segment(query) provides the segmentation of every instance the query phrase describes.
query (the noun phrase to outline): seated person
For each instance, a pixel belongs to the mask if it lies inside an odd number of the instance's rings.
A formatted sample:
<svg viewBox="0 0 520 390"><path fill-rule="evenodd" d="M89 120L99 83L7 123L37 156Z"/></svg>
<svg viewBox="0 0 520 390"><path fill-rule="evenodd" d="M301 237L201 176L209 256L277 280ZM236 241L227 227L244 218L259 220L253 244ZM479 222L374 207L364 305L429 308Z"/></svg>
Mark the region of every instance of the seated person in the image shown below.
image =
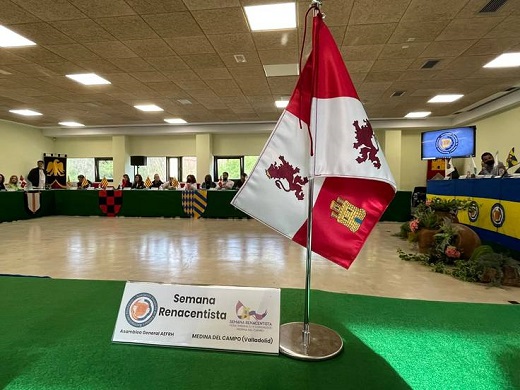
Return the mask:
<svg viewBox="0 0 520 390"><path fill-rule="evenodd" d="M234 183L233 181L228 179L229 174L227 173L229 172L223 172L222 176L217 185L217 189L221 190L232 189L234 185Z"/></svg>
<svg viewBox="0 0 520 390"><path fill-rule="evenodd" d="M5 184L4 183L5 179L3 174L0 174L0 190L6 190Z"/></svg>
<svg viewBox="0 0 520 390"><path fill-rule="evenodd" d="M493 155L489 152L485 152L481 155L482 165L482 169L479 173L479 175L484 175L501 176L506 173L506 169L503 163L499 161L495 167L495 161Z"/></svg>
<svg viewBox="0 0 520 390"><path fill-rule="evenodd" d="M160 180L160 176L157 174L154 175L154 180L152 182L151 188L161 188L161 187L164 183Z"/></svg>
<svg viewBox="0 0 520 390"><path fill-rule="evenodd" d="M78 179L77 188L80 189L84 189L88 188L93 184L87 179L86 179L84 175L80 174L77 178Z"/></svg>
<svg viewBox="0 0 520 390"><path fill-rule="evenodd" d="M15 191L20 189L18 182L18 178L17 175L12 175L9 180L9 182L6 186L5 184L5 189L11 191Z"/></svg>
<svg viewBox="0 0 520 390"><path fill-rule="evenodd" d="M204 181L201 186L202 189L207 189L216 188L216 184L212 181L212 176L209 174L208 173L205 177Z"/></svg>
<svg viewBox="0 0 520 390"><path fill-rule="evenodd" d="M241 188L244 184L247 178L247 174L246 173L242 173L239 181L236 182L233 188L233 189L237 190Z"/></svg>
<svg viewBox="0 0 520 390"><path fill-rule="evenodd" d="M144 182L141 175L140 174L136 174L134 178L134 183L133 183L131 188L134 189L144 189L145 187Z"/></svg>
<svg viewBox="0 0 520 390"><path fill-rule="evenodd" d="M184 190L188 190L186 191L193 190L197 190L197 186L196 179L194 175L191 174L187 176L186 182L184 188Z"/></svg>
<svg viewBox="0 0 520 390"><path fill-rule="evenodd" d="M178 185L179 185L178 180L174 177L170 177L168 181L163 184L162 187L164 189L177 189Z"/></svg>
<svg viewBox="0 0 520 390"><path fill-rule="evenodd" d="M124 174L122 178L122 181L119 187L121 189L128 188L132 188L132 183L130 180L129 176L126 174Z"/></svg>

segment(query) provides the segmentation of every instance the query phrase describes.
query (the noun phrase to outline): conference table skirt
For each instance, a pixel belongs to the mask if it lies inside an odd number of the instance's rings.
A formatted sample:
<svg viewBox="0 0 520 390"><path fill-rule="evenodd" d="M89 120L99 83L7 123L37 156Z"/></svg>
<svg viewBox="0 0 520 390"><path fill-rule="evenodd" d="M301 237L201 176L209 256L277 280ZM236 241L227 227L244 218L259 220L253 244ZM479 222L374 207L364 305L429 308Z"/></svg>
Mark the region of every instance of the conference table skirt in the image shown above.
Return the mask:
<svg viewBox="0 0 520 390"><path fill-rule="evenodd" d="M100 190L48 190L39 192L39 208L34 211L29 210L26 194L22 191L14 192L0 192L0 222L5 222L54 215L83 216L101 216L105 215L100 206ZM121 192L120 208L116 215L122 217L191 217L183 208L183 202L182 197L185 191L173 190L156 191L150 190L126 190ZM201 214L202 218L244 218L248 216L230 204L237 191L207 191L207 205ZM397 192L395 199L390 205L381 219L383 221L403 221L408 220L410 213L410 192Z"/></svg>

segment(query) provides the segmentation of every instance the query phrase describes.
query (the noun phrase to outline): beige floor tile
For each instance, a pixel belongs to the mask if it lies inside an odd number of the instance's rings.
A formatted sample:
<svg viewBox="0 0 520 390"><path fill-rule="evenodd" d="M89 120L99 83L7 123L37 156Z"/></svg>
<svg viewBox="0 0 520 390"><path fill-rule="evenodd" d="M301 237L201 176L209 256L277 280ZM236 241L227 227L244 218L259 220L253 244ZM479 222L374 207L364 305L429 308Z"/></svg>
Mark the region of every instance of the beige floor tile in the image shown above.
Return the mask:
<svg viewBox="0 0 520 390"><path fill-rule="evenodd" d="M304 288L305 275L305 249L254 220L200 219L73 217L57 216L0 224L0 273L36 275L46 275L57 278L128 280L180 283ZM427 267L399 259L396 251L398 247L408 251L409 244L391 235L399 230L399 224L385 222L377 225L364 248L348 271L318 256L312 259L312 288L345 293L429 300L506 303L510 300L520 301L520 288L498 288L463 282L449 276L433 273Z"/></svg>

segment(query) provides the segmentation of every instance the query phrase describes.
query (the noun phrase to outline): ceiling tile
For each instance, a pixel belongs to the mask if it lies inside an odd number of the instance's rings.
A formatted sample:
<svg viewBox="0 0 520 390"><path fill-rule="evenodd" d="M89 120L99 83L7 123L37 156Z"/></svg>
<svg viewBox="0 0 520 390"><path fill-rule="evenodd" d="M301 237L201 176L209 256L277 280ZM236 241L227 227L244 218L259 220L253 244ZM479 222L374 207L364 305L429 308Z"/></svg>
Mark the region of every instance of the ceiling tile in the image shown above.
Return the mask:
<svg viewBox="0 0 520 390"><path fill-rule="evenodd" d="M191 37L165 38L165 40L170 46L178 55L189 54L215 53L215 51L212 46L208 39L204 36L193 36Z"/></svg>
<svg viewBox="0 0 520 390"><path fill-rule="evenodd" d="M382 44L386 43L396 28L397 24L393 23L387 23L383 24L357 25L348 27L342 44L346 46L357 45L367 45Z"/></svg>
<svg viewBox="0 0 520 390"><path fill-rule="evenodd" d="M129 58L127 59L109 59L109 61L117 67L125 71L129 72L152 71L156 70L151 64L145 61L141 58Z"/></svg>
<svg viewBox="0 0 520 390"><path fill-rule="evenodd" d="M15 54L17 52L10 53L9 51L0 49L0 65L16 64L21 63L25 63L29 61Z"/></svg>
<svg viewBox="0 0 520 390"><path fill-rule="evenodd" d="M93 52L103 58L127 58L138 57L135 53L122 43L118 41L109 41L105 42L85 43L84 45Z"/></svg>
<svg viewBox="0 0 520 390"><path fill-rule="evenodd" d="M202 54L184 55L182 58L190 68L195 69L201 69L213 67L223 67L224 65L220 58L217 54L213 54L207 53L209 54Z"/></svg>
<svg viewBox="0 0 520 390"><path fill-rule="evenodd" d="M239 67L244 67L244 68L253 66L257 65L261 65L260 59L258 56L257 52L251 51L247 52L237 53L242 55L246 58L246 63L241 63L237 62L234 56L236 53L219 53L220 57L224 63L226 67L230 68Z"/></svg>
<svg viewBox="0 0 520 390"><path fill-rule="evenodd" d="M482 39L478 41L467 50L463 55L472 55L495 54L499 54L505 52L514 47L520 43L519 39L515 38L496 38L494 39Z"/></svg>
<svg viewBox="0 0 520 390"><path fill-rule="evenodd" d="M346 25L351 15L352 6L355 0L328 0L321 9L325 16L325 20L328 26ZM298 26L304 26L305 22L304 18L309 6L309 1L298 3ZM312 24L311 17L311 12L307 24ZM264 4L267 2L263 1L260 3Z"/></svg>
<svg viewBox="0 0 520 390"><path fill-rule="evenodd" d="M503 21L503 18L493 17L486 17L488 18L470 19L456 19L451 21L441 33L437 36L436 41L442 41L457 40L462 36L466 39L478 39L484 36L501 22Z"/></svg>
<svg viewBox="0 0 520 390"><path fill-rule="evenodd" d="M405 59L384 59L376 60L374 64L370 70L376 72L379 71L402 71L406 70L413 61L410 57Z"/></svg>
<svg viewBox="0 0 520 390"><path fill-rule="evenodd" d="M174 81L178 86L184 90L188 91L199 90L206 90L209 88L208 87L202 80L198 79L186 79L182 80L174 80Z"/></svg>
<svg viewBox="0 0 520 390"><path fill-rule="evenodd" d="M231 53L233 52L238 53L248 51L255 46L251 34L247 33L242 34L228 34L212 35L208 35L209 40L217 52L224 53Z"/></svg>
<svg viewBox="0 0 520 390"><path fill-rule="evenodd" d="M278 49L280 50L290 48L298 48L298 33L294 30L285 30L281 31L273 31L253 32L252 36L257 50L267 50Z"/></svg>
<svg viewBox="0 0 520 390"><path fill-rule="evenodd" d="M234 33L249 32L244 13L242 8L234 7L236 8L229 8L194 11L192 12L195 19L202 29L207 34L217 34Z"/></svg>
<svg viewBox="0 0 520 390"><path fill-rule="evenodd" d="M10 52L24 58L24 59L38 63L45 62L63 62L64 58L59 56L48 50L42 47L38 46L34 47L28 47L9 49L4 49Z"/></svg>
<svg viewBox="0 0 520 390"><path fill-rule="evenodd" d="M438 0L434 1L426 0L412 0L401 20L406 22L410 21L421 22L427 22L439 20L446 20L453 19L458 12L462 9L467 2L467 0L460 1L446 0Z"/></svg>
<svg viewBox="0 0 520 390"><path fill-rule="evenodd" d="M10 26L10 29L40 45L52 44L73 43L74 41L70 38L58 30L54 28L49 24L45 23L28 23L14 26Z"/></svg>
<svg viewBox="0 0 520 390"><path fill-rule="evenodd" d="M70 4L69 0L11 0L27 11L32 13L32 14L45 21L51 21L66 20L87 18L85 14L84 14L77 8Z"/></svg>
<svg viewBox="0 0 520 390"><path fill-rule="evenodd" d="M174 12L181 11L185 11L186 7L182 0L167 0L169 1L161 0L125 0L128 5L136 12L143 15L148 14L157 14Z"/></svg>
<svg viewBox="0 0 520 390"><path fill-rule="evenodd" d="M158 38L157 34L138 16L121 16L123 17L100 18L94 20L118 39L122 40L143 39L151 38L154 39Z"/></svg>
<svg viewBox="0 0 520 390"><path fill-rule="evenodd" d="M96 60L101 58L81 44L66 44L64 45L50 45L46 46L47 48L61 57L65 59L73 62L85 60Z"/></svg>
<svg viewBox="0 0 520 390"><path fill-rule="evenodd" d="M410 43L390 44L386 44L379 57L380 59L403 58L415 58L421 54L428 45L425 41L420 43Z"/></svg>
<svg viewBox="0 0 520 390"><path fill-rule="evenodd" d="M466 51L469 48L476 43L476 40L451 40L449 41L437 41L430 44L420 55L422 57L426 57L434 59L441 56L446 57L455 57L460 55Z"/></svg>
<svg viewBox="0 0 520 390"><path fill-rule="evenodd" d="M499 24L488 33L485 36L485 38L508 38L513 37L520 38L520 17L517 13L516 15L508 17L501 23Z"/></svg>
<svg viewBox="0 0 520 390"><path fill-rule="evenodd" d="M206 81L209 80L229 80L233 79L227 68L223 67L221 68L207 68L195 69L195 72L198 74L200 78Z"/></svg>
<svg viewBox="0 0 520 390"><path fill-rule="evenodd" d="M350 18L352 24L363 24L382 23L399 22L411 1L412 0L395 0L391 1L383 0L357 0L354 5Z"/></svg>
<svg viewBox="0 0 520 390"><path fill-rule="evenodd" d="M154 15L144 15L143 18L154 31L163 38L172 38L203 35L203 32L193 17L189 12L175 12L173 13Z"/></svg>
<svg viewBox="0 0 520 390"><path fill-rule="evenodd" d="M395 29L388 42L391 43L403 43L410 42L409 40L413 40L412 42L432 42L448 24L450 20L441 20L437 21L426 21L418 23L412 21L399 23Z"/></svg>
<svg viewBox="0 0 520 390"><path fill-rule="evenodd" d="M135 14L134 10L123 0L67 0L70 2L88 16L92 18L101 17L111 17L133 15Z"/></svg>
<svg viewBox="0 0 520 390"><path fill-rule="evenodd" d="M175 56L168 56L166 57L151 57L147 58L147 62L151 64L156 69L160 71L183 71L188 68L187 64L183 60L181 57Z"/></svg>
<svg viewBox="0 0 520 390"><path fill-rule="evenodd" d="M80 43L96 42L105 41L110 41L115 39L114 37L99 25L90 19L80 19L82 20L64 21L59 21L51 23L51 25L72 39Z"/></svg>
<svg viewBox="0 0 520 390"><path fill-rule="evenodd" d="M162 74L162 73L155 71L157 72L139 72L131 73L132 76L139 80L139 81L148 83L149 82L160 82L169 80Z"/></svg>
<svg viewBox="0 0 520 390"><path fill-rule="evenodd" d="M133 52L139 56L144 58L153 57L159 57L174 56L175 52L170 48L164 40L160 39L149 39L145 40L139 40L123 41L124 44Z"/></svg>
<svg viewBox="0 0 520 390"><path fill-rule="evenodd" d="M299 63L299 54L296 48L292 49L282 50L263 50L258 52L261 60L262 64L266 65L275 64L280 64Z"/></svg>
<svg viewBox="0 0 520 390"><path fill-rule="evenodd" d="M340 50L343 59L351 61L360 60L374 60L378 58L380 54L383 49L384 45L359 45L357 46L342 46Z"/></svg>
<svg viewBox="0 0 520 390"><path fill-rule="evenodd" d="M398 80L406 72L370 72L365 76L364 81L367 82L385 82Z"/></svg>
<svg viewBox="0 0 520 390"><path fill-rule="evenodd" d="M297 76L285 76L283 77L271 77L267 78L268 83L272 93L275 94L280 94L291 95L296 85L298 78Z"/></svg>
<svg viewBox="0 0 520 390"><path fill-rule="evenodd" d="M2 11L0 14L0 24L6 25L22 23L27 23L38 22L41 20L30 13L30 12L17 5L10 0L0 0L0 8Z"/></svg>
<svg viewBox="0 0 520 390"><path fill-rule="evenodd" d="M354 73L363 73L369 72L373 65L375 61L371 60L366 60L364 61L344 61L349 72Z"/></svg>

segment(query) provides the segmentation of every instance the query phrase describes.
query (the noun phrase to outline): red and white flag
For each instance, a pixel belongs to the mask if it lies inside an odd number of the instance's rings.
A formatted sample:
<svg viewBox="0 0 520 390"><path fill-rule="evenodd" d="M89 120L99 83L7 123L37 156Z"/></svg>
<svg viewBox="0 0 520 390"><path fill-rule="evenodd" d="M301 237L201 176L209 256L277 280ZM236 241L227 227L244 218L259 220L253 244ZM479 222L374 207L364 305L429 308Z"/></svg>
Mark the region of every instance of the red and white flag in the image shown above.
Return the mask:
<svg viewBox="0 0 520 390"><path fill-rule="evenodd" d="M309 177L314 175L312 239L312 251L346 268L354 261L368 236L395 195L396 184L336 45L330 32L323 22L321 15L314 16L313 31L313 48L286 109L280 119L266 144L252 173L232 201L233 205L301 245L306 246Z"/></svg>

